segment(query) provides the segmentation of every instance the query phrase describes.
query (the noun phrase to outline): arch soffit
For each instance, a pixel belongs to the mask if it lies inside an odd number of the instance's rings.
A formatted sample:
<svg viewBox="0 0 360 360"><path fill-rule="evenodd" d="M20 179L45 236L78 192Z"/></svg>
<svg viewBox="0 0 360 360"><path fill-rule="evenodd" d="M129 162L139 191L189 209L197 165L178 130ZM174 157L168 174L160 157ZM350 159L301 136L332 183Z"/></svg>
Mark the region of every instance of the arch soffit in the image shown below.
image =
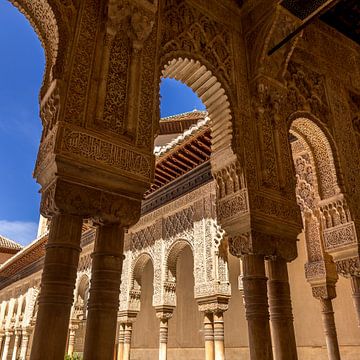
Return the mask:
<svg viewBox="0 0 360 360"><path fill-rule="evenodd" d="M198 96L205 106L211 122L212 138L212 147L213 151L226 147L230 147L231 153L234 153L233 148L233 114L228 87L224 81L218 79L208 62L196 59L194 56L184 56L184 53L179 51L170 55L167 61L162 68L162 77L175 79L190 87ZM182 53L182 57L179 55Z"/></svg>
<svg viewBox="0 0 360 360"><path fill-rule="evenodd" d="M77 295L80 295L82 299L85 299L85 294L90 285L90 280L87 274L82 274L79 280L77 290Z"/></svg>
<svg viewBox="0 0 360 360"><path fill-rule="evenodd" d="M188 240L182 239L177 239L171 246L168 250L165 260L166 272L170 271L173 277L176 278L176 269L177 261L179 257L182 252L186 247L190 247L191 250L194 257L194 250L193 246Z"/></svg>
<svg viewBox="0 0 360 360"><path fill-rule="evenodd" d="M44 49L45 55L45 67L42 87L40 91L40 98L43 97L50 83L59 74L54 74L56 65L57 71L63 71L63 59L58 55L65 56L65 47L67 44L69 36L69 20L63 20L70 17L70 7L72 12L71 1L66 4L62 4L57 0L7 0L14 6L27 18L38 37Z"/></svg>
<svg viewBox="0 0 360 360"><path fill-rule="evenodd" d="M135 281L140 287L141 285L141 280L144 269L148 263L149 261L153 264L152 265L154 269L154 261L152 257L149 253L145 252L144 252L139 255L136 258L133 263L131 277L131 287L135 287L134 286Z"/></svg>
<svg viewBox="0 0 360 360"><path fill-rule="evenodd" d="M335 156L336 152L332 143L332 139L325 129L324 129L311 118L302 116L294 117L290 124L290 132L294 134L296 137L302 139L310 150L313 157L316 169L318 187L321 200L327 199L340 193L341 191L339 187L338 168Z"/></svg>

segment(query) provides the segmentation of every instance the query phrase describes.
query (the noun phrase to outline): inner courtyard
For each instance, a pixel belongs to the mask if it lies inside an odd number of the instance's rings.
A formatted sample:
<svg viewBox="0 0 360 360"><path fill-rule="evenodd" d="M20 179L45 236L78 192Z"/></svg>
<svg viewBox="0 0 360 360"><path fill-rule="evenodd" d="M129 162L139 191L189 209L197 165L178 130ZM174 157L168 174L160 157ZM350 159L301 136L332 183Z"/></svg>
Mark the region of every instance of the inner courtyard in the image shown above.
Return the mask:
<svg viewBox="0 0 360 360"><path fill-rule="evenodd" d="M115 360L238 360L360 360L360 262L359 258L360 206L360 9L355 0L330 1L207 0L9 0L30 22L44 49L46 61L39 97L42 132L33 175L40 187L41 203L37 236L26 247L0 234L0 360ZM166 81L179 81L198 97L201 108L161 117L160 83ZM179 94L172 102L186 101Z"/></svg>

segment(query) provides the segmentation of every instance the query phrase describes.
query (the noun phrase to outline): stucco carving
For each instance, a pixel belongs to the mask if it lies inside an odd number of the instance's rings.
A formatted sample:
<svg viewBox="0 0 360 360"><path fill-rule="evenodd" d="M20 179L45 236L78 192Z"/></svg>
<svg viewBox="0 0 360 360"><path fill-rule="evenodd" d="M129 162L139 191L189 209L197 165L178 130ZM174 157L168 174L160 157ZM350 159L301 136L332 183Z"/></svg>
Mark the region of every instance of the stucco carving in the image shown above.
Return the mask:
<svg viewBox="0 0 360 360"><path fill-rule="evenodd" d="M101 222L120 222L125 226L135 223L140 215L140 201L132 201L128 199L124 202L124 198L112 193L108 193L88 187L73 183L66 182L62 180L58 179L55 183L51 184L47 189L43 190L41 205L41 213L48 217L54 214L63 212L80 216L87 218L92 218L96 221Z"/></svg>

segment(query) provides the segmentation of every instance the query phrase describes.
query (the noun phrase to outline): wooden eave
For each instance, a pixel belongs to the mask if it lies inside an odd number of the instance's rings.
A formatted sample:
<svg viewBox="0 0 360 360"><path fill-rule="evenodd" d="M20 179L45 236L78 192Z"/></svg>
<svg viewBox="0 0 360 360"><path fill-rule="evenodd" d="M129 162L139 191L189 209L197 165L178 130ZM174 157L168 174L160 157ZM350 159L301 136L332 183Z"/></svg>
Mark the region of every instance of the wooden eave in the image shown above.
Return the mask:
<svg viewBox="0 0 360 360"><path fill-rule="evenodd" d="M211 155L211 136L209 127L205 127L193 135L183 141L162 155L159 156L156 161L154 183L151 187L145 194L145 198L163 186L171 182L200 165L209 160Z"/></svg>

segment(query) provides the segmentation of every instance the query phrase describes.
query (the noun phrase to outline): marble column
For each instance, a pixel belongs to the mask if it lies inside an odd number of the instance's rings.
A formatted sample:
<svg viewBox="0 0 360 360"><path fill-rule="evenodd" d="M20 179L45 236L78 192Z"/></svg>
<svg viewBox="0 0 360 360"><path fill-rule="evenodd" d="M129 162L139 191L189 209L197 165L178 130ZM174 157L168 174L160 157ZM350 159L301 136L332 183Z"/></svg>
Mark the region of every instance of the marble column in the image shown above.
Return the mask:
<svg viewBox="0 0 360 360"><path fill-rule="evenodd" d="M225 360L225 356L224 335L224 323L223 312L221 312L215 311L213 315L214 333L214 346L215 360Z"/></svg>
<svg viewBox="0 0 360 360"><path fill-rule="evenodd" d="M354 302L356 312L358 321L358 326L360 326L360 277L356 276L352 276L351 278L352 294Z"/></svg>
<svg viewBox="0 0 360 360"><path fill-rule="evenodd" d="M208 313L204 313L204 326L203 330L204 332L205 352L205 360L214 360L214 330L213 317L213 313L209 312Z"/></svg>
<svg viewBox="0 0 360 360"><path fill-rule="evenodd" d="M0 356L1 356L3 348L4 348L5 334L4 332L1 332L0 339Z"/></svg>
<svg viewBox="0 0 360 360"><path fill-rule="evenodd" d="M173 313L173 309L160 309L162 310L157 309L156 316L159 318L160 322L159 343L159 360L167 360L167 353L168 333L168 322L171 317L172 317Z"/></svg>
<svg viewBox="0 0 360 360"><path fill-rule="evenodd" d="M92 271L87 320L84 353L84 360L100 359L105 360L112 360L114 355L119 298L123 256L124 234L124 228L117 224L107 224L98 226L92 258Z"/></svg>
<svg viewBox="0 0 360 360"><path fill-rule="evenodd" d="M73 297L80 251L80 243L82 228L82 217L73 215L57 214L52 217L43 270L41 284L41 289L38 302L39 306L35 327L30 359L33 360L43 360L44 354L50 359L55 360L64 360L71 307L73 302Z"/></svg>
<svg viewBox="0 0 360 360"><path fill-rule="evenodd" d="M117 360L123 360L124 339L125 324L120 322L119 325L118 342L117 356Z"/></svg>
<svg viewBox="0 0 360 360"><path fill-rule="evenodd" d="M26 357L28 348L29 338L29 334L27 330L22 330L22 336L20 350L20 356L19 360L26 360Z"/></svg>
<svg viewBox="0 0 360 360"><path fill-rule="evenodd" d="M78 325L72 324L69 327L68 345L68 347L67 354L71 356L73 355L74 351L75 340L76 330L78 329Z"/></svg>
<svg viewBox="0 0 360 360"><path fill-rule="evenodd" d="M7 360L7 358L9 350L9 346L11 338L12 333L7 331L5 331L5 338L4 343L2 356L2 360Z"/></svg>
<svg viewBox="0 0 360 360"><path fill-rule="evenodd" d="M125 322L124 335L124 341L123 356L123 360L130 360L131 345L132 329L132 322L127 322L126 324Z"/></svg>
<svg viewBox="0 0 360 360"><path fill-rule="evenodd" d="M17 330L16 329L15 334L14 343L12 356L12 360L17 360L17 356L19 343L20 332Z"/></svg>
<svg viewBox="0 0 360 360"><path fill-rule="evenodd" d="M270 312L270 318L272 327L272 331L271 331L274 349L275 360L297 360L297 352L294 327L289 283L287 265L286 260L279 258L268 260L268 272L269 278L268 285Z"/></svg>
<svg viewBox="0 0 360 360"><path fill-rule="evenodd" d="M325 337L326 335L326 340L328 355L329 360L341 360L340 355L336 328L332 303L332 300L327 298L326 299L320 298L320 302L322 310L322 315Z"/></svg>
<svg viewBox="0 0 360 360"><path fill-rule="evenodd" d="M265 269L264 256L248 254L242 256L243 264L243 278L244 296L246 315L248 326L250 357L251 360L273 360L269 320L268 302L267 293L267 278L265 274Z"/></svg>

